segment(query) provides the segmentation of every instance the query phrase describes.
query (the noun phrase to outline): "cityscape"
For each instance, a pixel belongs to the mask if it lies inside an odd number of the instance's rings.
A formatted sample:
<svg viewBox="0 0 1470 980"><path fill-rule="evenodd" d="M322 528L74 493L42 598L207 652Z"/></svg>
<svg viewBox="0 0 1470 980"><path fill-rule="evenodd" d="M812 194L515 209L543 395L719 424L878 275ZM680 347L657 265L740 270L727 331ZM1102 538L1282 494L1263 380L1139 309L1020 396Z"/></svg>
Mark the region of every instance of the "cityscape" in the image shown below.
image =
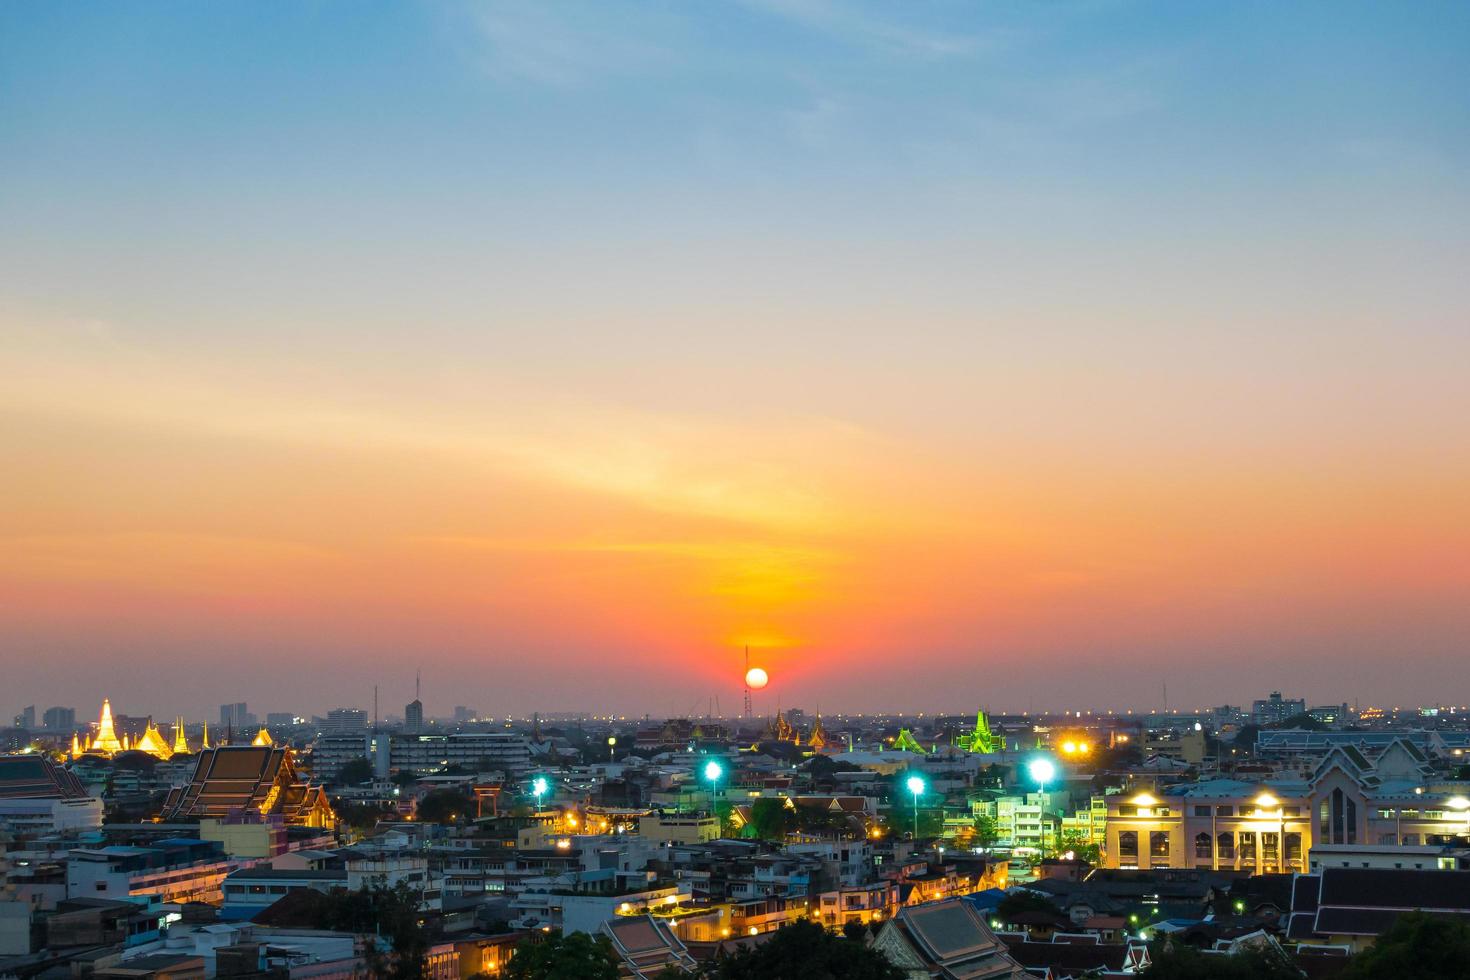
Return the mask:
<svg viewBox="0 0 1470 980"><path fill-rule="evenodd" d="M1470 4L1136 0L310 0L77 3L0 3L0 980L1470 980Z"/></svg>

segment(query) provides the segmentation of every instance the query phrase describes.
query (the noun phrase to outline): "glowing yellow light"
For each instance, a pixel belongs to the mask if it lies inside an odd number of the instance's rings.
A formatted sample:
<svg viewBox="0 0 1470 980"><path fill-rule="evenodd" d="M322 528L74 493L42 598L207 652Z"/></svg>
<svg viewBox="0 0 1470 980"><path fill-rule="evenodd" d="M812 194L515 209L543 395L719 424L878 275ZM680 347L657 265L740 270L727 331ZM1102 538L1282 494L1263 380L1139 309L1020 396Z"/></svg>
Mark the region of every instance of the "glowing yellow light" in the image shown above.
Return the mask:
<svg viewBox="0 0 1470 980"><path fill-rule="evenodd" d="M1082 754L1088 754L1090 751L1090 744L1086 742L1081 742L1078 746L1078 751Z"/></svg>
<svg viewBox="0 0 1470 980"><path fill-rule="evenodd" d="M758 928L754 926L750 926L748 930L749 935L753 936L758 934Z"/></svg>
<svg viewBox="0 0 1470 980"><path fill-rule="evenodd" d="M1153 806L1157 805L1158 801L1155 797L1147 793L1140 793L1131 800L1135 805L1146 806Z"/></svg>
<svg viewBox="0 0 1470 980"><path fill-rule="evenodd" d="M1446 802L1446 806L1452 809L1461 811L1470 809L1470 800L1462 796L1449 798Z"/></svg>
<svg viewBox="0 0 1470 980"><path fill-rule="evenodd" d="M747 672L745 676L746 685L752 689L757 690L764 688L769 683L769 675L763 668L757 667L752 667Z"/></svg>
<svg viewBox="0 0 1470 980"><path fill-rule="evenodd" d="M1062 751L1067 754L1074 754L1079 750L1076 742L1069 740L1062 743Z"/></svg>
<svg viewBox="0 0 1470 980"><path fill-rule="evenodd" d="M1254 801L1258 807L1271 808L1277 806L1279 801L1268 792L1263 792Z"/></svg>

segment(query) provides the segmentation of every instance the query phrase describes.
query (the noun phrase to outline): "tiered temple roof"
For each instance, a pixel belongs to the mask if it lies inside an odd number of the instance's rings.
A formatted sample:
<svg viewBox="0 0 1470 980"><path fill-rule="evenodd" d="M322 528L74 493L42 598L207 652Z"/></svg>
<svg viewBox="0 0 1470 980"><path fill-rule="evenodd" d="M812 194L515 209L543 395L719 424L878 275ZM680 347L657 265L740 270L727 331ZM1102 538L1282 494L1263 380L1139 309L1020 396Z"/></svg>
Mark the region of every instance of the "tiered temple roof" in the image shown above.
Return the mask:
<svg viewBox="0 0 1470 980"><path fill-rule="evenodd" d="M219 746L201 751L190 783L171 792L164 806L164 819L170 821L192 820L208 817L221 818L237 814L282 816L288 824L328 827L335 823L335 817L322 787L308 783L297 774L291 749L281 746L239 746Z"/></svg>

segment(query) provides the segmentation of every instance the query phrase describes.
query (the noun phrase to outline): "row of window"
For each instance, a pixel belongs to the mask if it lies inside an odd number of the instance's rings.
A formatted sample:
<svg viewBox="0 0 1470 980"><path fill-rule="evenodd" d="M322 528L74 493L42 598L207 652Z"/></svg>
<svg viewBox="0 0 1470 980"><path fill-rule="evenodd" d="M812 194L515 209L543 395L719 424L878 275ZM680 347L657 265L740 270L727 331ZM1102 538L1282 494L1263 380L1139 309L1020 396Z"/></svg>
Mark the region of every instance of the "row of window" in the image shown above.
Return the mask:
<svg viewBox="0 0 1470 980"><path fill-rule="evenodd" d="M1264 860L1274 861L1279 858L1283 835L1276 832L1241 831L1220 833L1213 841L1209 833L1198 833L1195 838L1195 853L1197 858L1213 858L1213 848L1218 848L1218 857L1223 860L1235 860L1238 847L1240 858L1247 861L1255 860L1258 843ZM1139 855L1140 831L1121 831L1118 836L1118 854L1120 862L1136 861ZM1171 834L1167 831L1147 832L1149 855L1153 858L1169 858L1171 846ZM1284 834L1284 842L1287 861L1299 861L1302 855L1302 834L1294 832Z"/></svg>
<svg viewBox="0 0 1470 980"><path fill-rule="evenodd" d="M1242 817L1265 816L1275 816L1279 813L1281 817L1288 819L1299 818L1303 812L1301 806L1283 806L1279 808L1262 808L1252 804L1243 804L1238 807L1231 805L1215 805L1212 810L1211 805L1196 805L1193 809L1194 817L1225 817L1238 816Z"/></svg>

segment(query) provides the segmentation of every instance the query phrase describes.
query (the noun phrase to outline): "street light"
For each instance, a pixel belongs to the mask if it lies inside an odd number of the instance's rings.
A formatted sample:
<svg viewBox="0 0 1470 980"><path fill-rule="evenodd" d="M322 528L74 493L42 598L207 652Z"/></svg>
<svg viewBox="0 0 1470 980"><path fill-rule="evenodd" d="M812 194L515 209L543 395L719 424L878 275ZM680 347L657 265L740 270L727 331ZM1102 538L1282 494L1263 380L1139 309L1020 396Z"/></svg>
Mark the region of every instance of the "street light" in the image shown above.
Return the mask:
<svg viewBox="0 0 1470 980"><path fill-rule="evenodd" d="M704 778L710 783L711 806L716 794L716 789L718 781L723 774L723 767L717 760L710 760L705 765L703 771Z"/></svg>
<svg viewBox="0 0 1470 980"><path fill-rule="evenodd" d="M616 736L609 736L607 739L607 744L609 748L609 760L611 764L615 760L615 747L617 743L617 739Z"/></svg>
<svg viewBox="0 0 1470 980"><path fill-rule="evenodd" d="M913 801L913 839L918 840L918 799L924 793L926 786L924 779L918 775L910 775L906 782L906 787L912 795Z"/></svg>
<svg viewBox="0 0 1470 980"><path fill-rule="evenodd" d="M542 798L549 790L549 784L546 778L542 776L537 776L532 784L532 793L536 800L536 808L539 813L541 808Z"/></svg>
<svg viewBox="0 0 1470 980"><path fill-rule="evenodd" d="M1045 858L1046 829L1045 794L1045 785L1056 777L1056 766L1051 760L1045 757L1039 757L1030 761L1028 765L1028 772L1032 780L1038 784L1039 794L1042 798L1040 805L1041 809L1041 858Z"/></svg>

